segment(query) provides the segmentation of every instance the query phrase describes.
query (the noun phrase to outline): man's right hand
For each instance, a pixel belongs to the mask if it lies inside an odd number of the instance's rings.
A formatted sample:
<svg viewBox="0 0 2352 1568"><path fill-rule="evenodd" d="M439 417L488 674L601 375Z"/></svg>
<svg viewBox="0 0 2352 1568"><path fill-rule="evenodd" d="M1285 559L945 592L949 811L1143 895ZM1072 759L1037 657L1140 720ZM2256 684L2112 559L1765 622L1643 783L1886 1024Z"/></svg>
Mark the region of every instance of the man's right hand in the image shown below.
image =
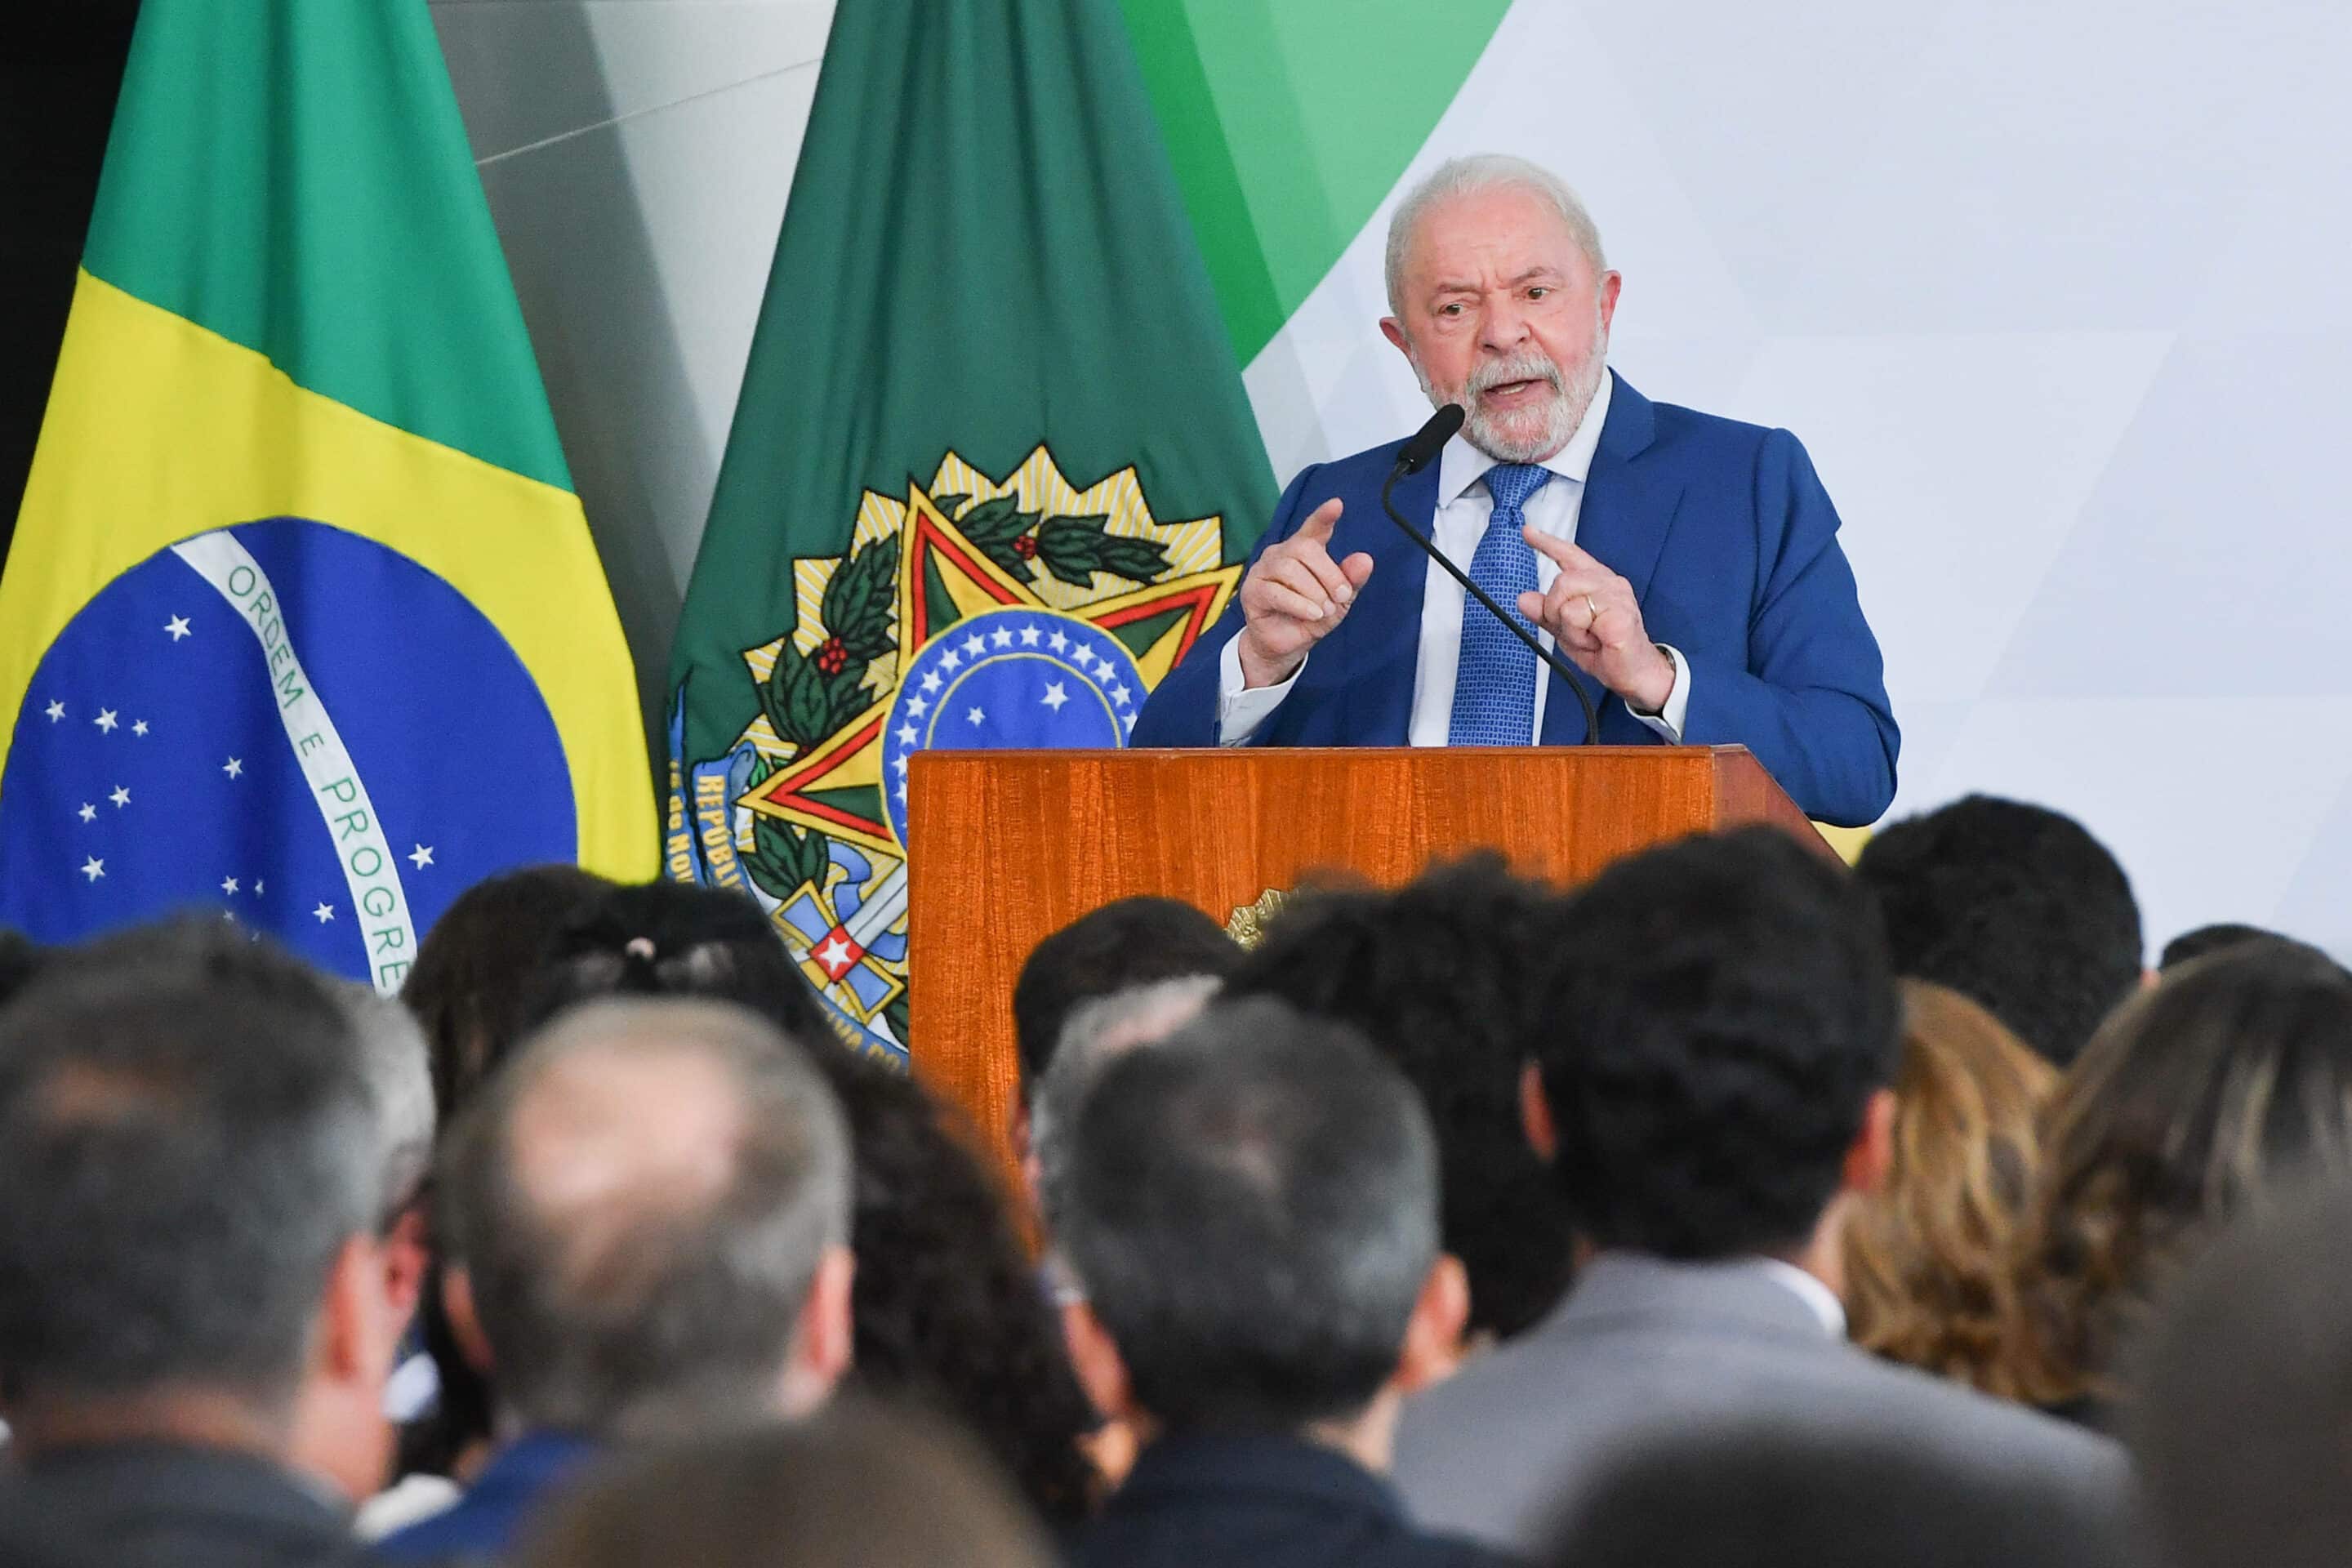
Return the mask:
<svg viewBox="0 0 2352 1568"><path fill-rule="evenodd" d="M1276 685L1294 675L1313 646L1338 626L1373 570L1373 557L1360 551L1335 563L1328 547L1343 506L1336 497L1317 509L1292 536L1266 549L1243 580L1240 595L1245 625L1235 641L1245 688Z"/></svg>

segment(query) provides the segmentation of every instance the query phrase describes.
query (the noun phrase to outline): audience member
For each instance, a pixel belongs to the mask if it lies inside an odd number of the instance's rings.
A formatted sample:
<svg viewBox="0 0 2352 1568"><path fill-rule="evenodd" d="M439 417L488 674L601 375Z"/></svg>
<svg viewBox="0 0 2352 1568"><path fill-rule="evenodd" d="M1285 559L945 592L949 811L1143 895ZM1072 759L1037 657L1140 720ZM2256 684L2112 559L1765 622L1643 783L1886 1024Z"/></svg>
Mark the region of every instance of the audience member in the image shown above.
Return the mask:
<svg viewBox="0 0 2352 1568"><path fill-rule="evenodd" d="M44 950L18 932L0 927L0 1005L4 1005L28 984L38 972L47 956Z"/></svg>
<svg viewBox="0 0 2352 1568"><path fill-rule="evenodd" d="M2352 1163L2352 977L2320 952L2291 942L2252 942L2180 966L2113 1017L2068 1076L2048 1114L2042 1174L2021 1237L2019 1340L2026 1398L2091 1425L2106 1424L2127 1394L2116 1352L2167 1277L2218 1226L2283 1179L2311 1163L2336 1169Z"/></svg>
<svg viewBox="0 0 2352 1568"><path fill-rule="evenodd" d="M1878 896L1896 973L1945 984L1979 1002L2031 1047L2062 1068L2072 1062L2101 1022L2140 982L2144 963L2140 914L2127 877L2111 853L2074 819L2043 807L1973 795L1936 811L1896 823L1877 834L1862 850L1855 871Z"/></svg>
<svg viewBox="0 0 2352 1568"><path fill-rule="evenodd" d="M520 1558L521 1568L1045 1568L1052 1559L1045 1542L985 1461L958 1432L909 1413L842 1403L797 1426L710 1437L626 1460L586 1485L556 1510Z"/></svg>
<svg viewBox="0 0 2352 1568"><path fill-rule="evenodd" d="M348 1504L380 1486L390 1452L382 1394L397 1331L378 1238L386 1173L377 1108L332 984L270 945L218 921L132 932L51 961L0 1019L0 1365L9 1368L20 1475L0 1485L0 1510L27 1514L111 1565L310 1564L349 1562Z"/></svg>
<svg viewBox="0 0 2352 1568"><path fill-rule="evenodd" d="M1070 1012L1083 1002L1158 981L1195 975L1223 976L1239 962L1243 952L1214 920L1192 906L1166 897L1130 897L1103 905L1045 937L1031 951L1015 982L1012 1004L1022 1081L1028 1093L1042 1082Z"/></svg>
<svg viewBox="0 0 2352 1568"><path fill-rule="evenodd" d="M2165 946L2158 959L2158 973L2168 973L2185 963L2252 942L2289 940L2281 934L2257 926L2224 922L2198 927L2179 935Z"/></svg>
<svg viewBox="0 0 2352 1568"><path fill-rule="evenodd" d="M1051 1196L1060 1246L1088 1292L1072 1335L1082 1373L1098 1403L1148 1435L1141 1458L1098 1520L1076 1536L1069 1560L1077 1565L1475 1563L1493 1560L1476 1547L1417 1531L1383 1480L1399 1400L1450 1353L1465 1310L1460 1268L1438 1251L1437 1159L1427 1119L1409 1084L1349 1031L1264 998L1213 1008L1157 1047L1112 1060L1084 1100Z"/></svg>
<svg viewBox="0 0 2352 1568"><path fill-rule="evenodd" d="M1794 1430L1766 1421L1664 1437L1612 1466L1575 1513L1558 1525L1558 1544L1547 1559L1559 1568L2139 1568L2123 1531L2096 1527L2077 1510L2052 1505L2049 1498L2018 1497L1902 1445L1827 1430Z"/></svg>
<svg viewBox="0 0 2352 1568"><path fill-rule="evenodd" d="M962 1424L1017 1485L1036 1512L1056 1526L1074 1522L1090 1512L1100 1487L1081 1443L1097 1420L1069 1363L1055 1308L1041 1289L1001 1192L938 1101L920 1085L840 1051L833 1079L847 1116L856 1163L854 1343L853 1385L869 1394L927 1406Z"/></svg>
<svg viewBox="0 0 2352 1568"><path fill-rule="evenodd" d="M613 999L568 1012L493 1079L452 1131L438 1172L453 1325L484 1342L516 1439L504 1447L455 1508L386 1538L378 1551L400 1561L501 1553L529 1514L601 1446L680 1438L805 1413L824 1400L850 1357L849 1148L839 1106L799 1047L751 1013L714 1003Z"/></svg>
<svg viewBox="0 0 2352 1568"><path fill-rule="evenodd" d="M1528 1133L1553 1164L1586 1264L1564 1303L1544 1322L1409 1403L1399 1436L1398 1473L1407 1499L1427 1523L1532 1551L1554 1510L1576 1506L1600 1468L1641 1435L1752 1419L1900 1444L2022 1507L2080 1508L2090 1520L2120 1507L2124 1470L2112 1446L2033 1414L1857 1352L1845 1342L1838 1241L1852 1195L1874 1187L1888 1161L1899 1018L1895 989L1871 900L1842 869L1779 832L1753 830L1678 843L1615 864L1572 900L1553 925L1554 954L1528 1093Z"/></svg>
<svg viewBox="0 0 2352 1568"><path fill-rule="evenodd" d="M1354 1026L1415 1085L1432 1117L1442 1157L1443 1245L1466 1269L1471 1291L1470 1332L1479 1340L1507 1338L1533 1325L1556 1304L1572 1275L1568 1232L1556 1186L1524 1139L1519 1116L1519 1076L1533 1048L1541 973L1551 958L1559 894L1511 875L1491 855L1436 868L1395 891L1342 890L1294 900L1272 921L1264 940L1228 980L1229 994L1275 994L1309 1012Z"/></svg>
<svg viewBox="0 0 2352 1568"><path fill-rule="evenodd" d="M1077 1443L1095 1420L1069 1367L1051 1303L1041 1294L1001 1194L927 1090L908 1079L835 1045L808 985L758 907L735 893L673 885L621 890L558 944L551 973L534 987L542 1011L611 994L719 998L750 1008L795 1038L814 1043L810 1056L841 1100L854 1152L855 1374L861 1388L936 1404L971 1429L1048 1520L1074 1518L1089 1505L1097 1479Z"/></svg>
<svg viewBox="0 0 2352 1568"><path fill-rule="evenodd" d="M2187 1269L2159 1304L2150 1330L2132 1358L2143 1394L2128 1423L2153 1536L2168 1568L2336 1568L2352 1533L2352 1189L2330 1183L2276 1200L2240 1221Z"/></svg>
<svg viewBox="0 0 2352 1568"><path fill-rule="evenodd" d="M525 1034L530 980L544 964L552 940L614 884L575 866L559 863L521 868L478 882L453 900L425 936L399 994L427 1036L436 1115L443 1126L452 1123L477 1088L511 1052Z"/></svg>
<svg viewBox="0 0 2352 1568"><path fill-rule="evenodd" d="M1033 1200L1042 1216L1050 1179L1046 1173L1065 1145L1064 1131L1074 1124L1084 1098L1110 1061L1138 1047L1156 1042L1197 1016L1217 994L1223 982L1210 975L1192 975L1150 983L1082 1003L1069 1014L1047 1070L1031 1090L1029 1144L1024 1168Z"/></svg>
<svg viewBox="0 0 2352 1568"><path fill-rule="evenodd" d="M1956 992L1923 981L1902 982L1905 1022L1888 1170L1880 1188L1857 1199L1843 1236L1845 1301L1853 1342L1876 1353L2011 1399L2021 1393L2014 1355L2014 1256L2017 1234L2038 1166L2037 1116L2056 1088L2056 1073L1979 1006Z"/></svg>

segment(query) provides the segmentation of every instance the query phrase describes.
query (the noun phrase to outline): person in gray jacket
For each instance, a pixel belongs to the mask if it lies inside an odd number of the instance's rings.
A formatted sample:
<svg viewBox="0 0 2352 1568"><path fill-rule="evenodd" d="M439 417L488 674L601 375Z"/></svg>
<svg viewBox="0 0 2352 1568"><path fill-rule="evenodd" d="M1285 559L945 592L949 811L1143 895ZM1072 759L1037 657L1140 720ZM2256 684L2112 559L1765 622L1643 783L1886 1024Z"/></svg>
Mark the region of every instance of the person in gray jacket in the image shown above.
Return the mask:
<svg viewBox="0 0 2352 1568"><path fill-rule="evenodd" d="M1882 929L1866 892L1838 867L1781 834L1759 829L1680 842L1619 863L1572 900L1561 917L1524 1094L1528 1135L1561 1183L1583 1268L1577 1286L1544 1322L1408 1403L1397 1438L1396 1479L1424 1524L1530 1552L1625 1454L1678 1433L1758 1422L1902 1447L1965 1478L1973 1495L2007 1497L2094 1536L2123 1529L2128 1471L2115 1445L2041 1415L1867 1355L1845 1342L1837 1237L1851 1195L1874 1186L1888 1162L1899 1010Z"/></svg>

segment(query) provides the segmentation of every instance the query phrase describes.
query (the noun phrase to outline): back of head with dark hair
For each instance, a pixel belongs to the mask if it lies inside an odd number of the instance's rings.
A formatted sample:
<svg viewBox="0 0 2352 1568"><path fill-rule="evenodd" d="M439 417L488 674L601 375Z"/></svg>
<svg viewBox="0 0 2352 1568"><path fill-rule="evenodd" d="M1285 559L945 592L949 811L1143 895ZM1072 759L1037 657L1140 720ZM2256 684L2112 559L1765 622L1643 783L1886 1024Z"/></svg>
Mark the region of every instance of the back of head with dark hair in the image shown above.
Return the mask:
<svg viewBox="0 0 2352 1568"><path fill-rule="evenodd" d="M2036 1051L2061 1067L2070 1064L2105 1017L2137 984L2144 960L2139 911L2127 876L2111 853L2074 819L2041 806L1973 795L1936 811L1895 824L1873 837L1857 858L1856 872L1879 900L1896 973L1945 984L1980 1003Z"/></svg>
<svg viewBox="0 0 2352 1568"><path fill-rule="evenodd" d="M2352 1173L2352 976L2319 950L2284 941L2241 944L2179 967L2116 1012L2066 1077L2045 1115L2042 1170L2020 1238L2018 1342L2027 1397L2044 1405L2127 1395L2117 1356L2162 1285L2222 1224L2307 1172Z"/></svg>
<svg viewBox="0 0 2352 1568"><path fill-rule="evenodd" d="M1078 1004L1150 983L1191 975L1223 976L1240 960L1241 951L1214 921L1196 908L1172 899L1138 895L1104 905L1043 939L1025 959L1013 990L1012 1004L1024 1083L1032 1089L1043 1079L1068 1015Z"/></svg>
<svg viewBox="0 0 2352 1568"><path fill-rule="evenodd" d="M373 1230L383 1171L374 1110L333 984L290 955L225 922L198 921L131 932L54 959L0 1018L0 1363L28 1404L133 1397L170 1388L220 1390L275 1414L291 1395L303 1370L310 1330L333 1260L348 1237Z"/></svg>
<svg viewBox="0 0 2352 1568"><path fill-rule="evenodd" d="M5 1005L36 976L47 956L43 950L19 932L0 928L0 1005Z"/></svg>
<svg viewBox="0 0 2352 1568"><path fill-rule="evenodd" d="M584 908L552 939L525 1013L530 1023L543 1023L576 1001L613 995L688 996L732 1002L755 1013L805 1044L837 1042L840 1037L826 1021L820 1003L763 910L747 894L726 889L658 881L611 888Z"/></svg>
<svg viewBox="0 0 2352 1568"><path fill-rule="evenodd" d="M430 1050L436 1116L445 1126L456 1117L478 1084L512 1051L525 1031L529 986L555 935L613 883L575 866L561 863L526 867L487 879L458 895L426 933L401 988L401 998L425 1029Z"/></svg>
<svg viewBox="0 0 2352 1568"><path fill-rule="evenodd" d="M1579 1231L1593 1243L1686 1260L1796 1247L1811 1236L1838 1184L1871 1095L1892 1082L1898 1054L1898 1002L1876 917L1866 894L1839 867L1778 831L1754 828L1679 842L1615 863L1572 900L1556 929L1557 952L1536 1052L1560 1145L1555 1166Z"/></svg>
<svg viewBox="0 0 2352 1568"><path fill-rule="evenodd" d="M835 1097L802 1048L747 1010L713 1002L614 999L572 1010L533 1040L463 1115L442 1152L439 1185L452 1263L464 1267L505 1401L531 1426L620 1436L656 1437L774 1414L801 1313L826 1250L848 1239L851 1172L847 1133Z"/></svg>
<svg viewBox="0 0 2352 1568"><path fill-rule="evenodd" d="M1556 1568L2119 1568L2136 1563L2118 1521L2077 1505L2056 1488L2039 1493L1996 1483L1953 1464L1948 1454L1908 1447L1898 1434L1800 1428L1780 1422L1675 1432L1628 1451L1555 1529L1555 1545L1543 1560Z"/></svg>
<svg viewBox="0 0 2352 1568"><path fill-rule="evenodd" d="M856 1171L853 1234L856 1267L851 1384L878 1396L928 1406L957 1420L981 1441L1040 1514L1055 1523L1075 1523L1092 1509L1097 1479L1076 1445L1097 1419L1070 1365L1059 1320L1043 1290L995 1183L967 1143L958 1119L918 1082L844 1051L821 1052L849 1124Z"/></svg>
<svg viewBox="0 0 2352 1568"><path fill-rule="evenodd" d="M1415 1086L1428 1109L1441 1151L1444 1247L1462 1261L1471 1287L1471 1328L1507 1337L1532 1325L1558 1300L1571 1277L1569 1226L1558 1190L1526 1139L1520 1117L1519 1077L1533 1049L1544 971L1554 950L1562 895L1544 885L1513 878L1496 856L1483 856L1432 869L1401 889L1338 891L1293 900L1226 982L1226 995L1274 994L1307 1012L1353 1026Z"/></svg>
<svg viewBox="0 0 2352 1568"><path fill-rule="evenodd" d="M1438 1253L1436 1152L1425 1113L1410 1085L1350 1030L1262 998L1216 1006L1157 1046L1112 1061L1084 1101L1052 1205L1059 1248L1086 1287L1091 1309L1117 1345L1139 1404L1168 1429L1290 1430L1360 1412L1396 1372L1413 1310Z"/></svg>
<svg viewBox="0 0 2352 1568"><path fill-rule="evenodd" d="M1048 1568L1048 1546L985 1460L960 1433L918 1414L852 1403L838 1405L790 1426L697 1440L623 1459L559 1503L545 1516L517 1561L525 1568L863 1568L870 1564L921 1564L928 1568Z"/></svg>
<svg viewBox="0 0 2352 1568"><path fill-rule="evenodd" d="M2163 948L2158 965L2159 972L2168 972L2196 959L2253 942L2292 940L2276 931L2247 924L2222 922L2198 927L2178 935Z"/></svg>
<svg viewBox="0 0 2352 1568"><path fill-rule="evenodd" d="M2339 1181L2280 1198L2218 1240L2169 1292L2132 1359L2139 1396L2130 1408L2129 1434L2153 1532L2171 1568L2335 1568L2352 1532L2352 1191Z"/></svg>

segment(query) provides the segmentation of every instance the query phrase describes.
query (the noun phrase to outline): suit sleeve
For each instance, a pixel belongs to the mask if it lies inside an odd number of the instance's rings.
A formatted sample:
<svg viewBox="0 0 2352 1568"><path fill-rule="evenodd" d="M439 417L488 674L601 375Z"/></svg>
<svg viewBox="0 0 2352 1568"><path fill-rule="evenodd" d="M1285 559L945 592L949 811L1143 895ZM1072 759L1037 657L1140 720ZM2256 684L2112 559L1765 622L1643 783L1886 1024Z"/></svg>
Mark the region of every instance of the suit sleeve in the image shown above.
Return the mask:
<svg viewBox="0 0 2352 1568"><path fill-rule="evenodd" d="M1148 699L1129 740L1131 746L1154 748L1213 747L1218 744L1219 659L1223 649L1242 629L1244 620L1238 587L1217 621L1202 635ZM1296 477L1281 496L1271 521L1249 554L1244 575L1270 546L1294 532L1303 519L1302 499L1321 465L1311 465Z"/></svg>
<svg viewBox="0 0 2352 1568"><path fill-rule="evenodd" d="M1760 551L1759 599L1751 605L1747 667L1739 669L1715 659L1694 658L1684 739L1689 744L1745 744L1811 816L1839 826L1865 826L1882 816L1895 795L1899 734L1885 689L1882 653L1862 613L1854 577L1837 541L1839 517L1801 444L1786 430L1769 431L1759 447L1754 488Z"/></svg>

